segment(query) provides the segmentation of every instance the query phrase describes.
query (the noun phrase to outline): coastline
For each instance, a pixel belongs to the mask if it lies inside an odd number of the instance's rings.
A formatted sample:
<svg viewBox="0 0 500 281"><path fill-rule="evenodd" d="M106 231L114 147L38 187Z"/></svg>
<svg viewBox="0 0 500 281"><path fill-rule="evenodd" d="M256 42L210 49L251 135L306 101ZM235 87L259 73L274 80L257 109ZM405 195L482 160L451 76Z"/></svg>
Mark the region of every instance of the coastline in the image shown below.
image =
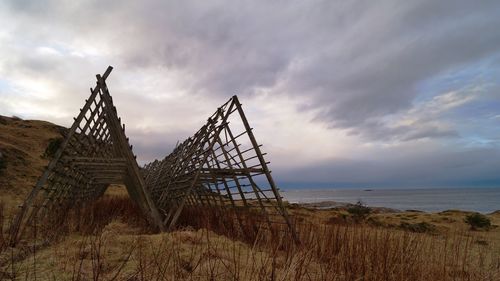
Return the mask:
<svg viewBox="0 0 500 281"><path fill-rule="evenodd" d="M309 209L326 210L338 210L338 211L347 209L356 205L352 203L341 202L330 200L322 201L306 203L294 202L289 202L290 205L294 205L305 208ZM373 213L402 213L406 212L421 213L428 213L430 214L435 213L458 212L467 213L474 213L475 211L468 210L454 209L450 209L439 211L428 211L416 209L398 209L381 206L376 206L366 205L366 207L370 208ZM500 215L500 209L491 212L485 213L488 215Z"/></svg>
<svg viewBox="0 0 500 281"><path fill-rule="evenodd" d="M407 210L417 210L427 212L440 212L448 210L459 210L489 214L499 210L500 194L500 188L459 188L421 189L354 189L333 189L305 189L281 190L285 200L289 202L317 208L322 208L341 207L350 204L354 204L360 201L365 205L376 208L385 208L402 211Z"/></svg>

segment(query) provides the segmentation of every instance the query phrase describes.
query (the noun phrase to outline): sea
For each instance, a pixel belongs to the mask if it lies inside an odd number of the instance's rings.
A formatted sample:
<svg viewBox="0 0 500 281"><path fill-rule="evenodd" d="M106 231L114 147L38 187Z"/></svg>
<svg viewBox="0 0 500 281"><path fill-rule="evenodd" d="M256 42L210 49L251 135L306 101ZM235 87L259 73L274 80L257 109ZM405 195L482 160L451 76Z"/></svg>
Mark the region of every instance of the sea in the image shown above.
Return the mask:
<svg viewBox="0 0 500 281"><path fill-rule="evenodd" d="M417 210L429 212L437 212L447 210L454 210L473 211L483 213L489 213L500 210L500 188L436 188L394 189L383 188L363 189L356 189L352 188L344 189L333 188L329 189L299 189L281 190L282 197L291 203L315 203L324 202L355 203L359 201L368 206L373 207L383 207L401 210ZM329 207L326 203L323 207ZM332 203L332 207L336 205Z"/></svg>

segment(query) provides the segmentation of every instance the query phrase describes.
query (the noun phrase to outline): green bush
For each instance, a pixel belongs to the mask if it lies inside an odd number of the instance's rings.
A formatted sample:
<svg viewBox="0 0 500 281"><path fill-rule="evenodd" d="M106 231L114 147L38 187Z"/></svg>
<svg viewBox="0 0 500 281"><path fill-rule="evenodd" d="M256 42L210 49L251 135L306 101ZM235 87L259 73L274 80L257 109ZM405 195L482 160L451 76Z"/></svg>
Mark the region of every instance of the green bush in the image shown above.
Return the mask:
<svg viewBox="0 0 500 281"><path fill-rule="evenodd" d="M50 140L48 145L45 151L43 156L46 158L52 158L56 155L55 154L61 145L63 141L63 139L61 138L55 138Z"/></svg>
<svg viewBox="0 0 500 281"><path fill-rule="evenodd" d="M347 209L347 212L352 215L353 219L357 222L364 220L371 212L371 209L363 204L361 201L358 201L358 202Z"/></svg>
<svg viewBox="0 0 500 281"><path fill-rule="evenodd" d="M491 220L483 214L477 213L466 215L465 222L470 225L471 230L484 229L488 230L491 226Z"/></svg>

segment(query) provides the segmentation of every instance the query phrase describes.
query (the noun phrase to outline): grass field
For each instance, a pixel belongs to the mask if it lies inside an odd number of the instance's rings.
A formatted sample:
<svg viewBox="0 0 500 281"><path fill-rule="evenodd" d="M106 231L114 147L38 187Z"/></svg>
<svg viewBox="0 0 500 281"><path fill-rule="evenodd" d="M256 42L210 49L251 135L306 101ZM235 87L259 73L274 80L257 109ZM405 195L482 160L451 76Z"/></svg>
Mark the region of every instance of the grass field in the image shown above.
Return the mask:
<svg viewBox="0 0 500 281"><path fill-rule="evenodd" d="M157 233L148 226L137 207L125 196L105 196L78 215L71 214L64 223L55 230L48 230L39 225L38 236L31 233L21 246L15 249L5 248L2 257L2 278L37 280L497 280L500 276L500 256L497 230L480 232L456 229L450 229L446 232L418 233L386 226L373 226L367 223L321 223L313 217L306 222L296 223L301 239L300 245L295 245L286 233L274 236L265 231L258 233L251 241L226 223L232 218L217 216L210 216L221 221L204 221L200 225L187 226L170 233Z"/></svg>

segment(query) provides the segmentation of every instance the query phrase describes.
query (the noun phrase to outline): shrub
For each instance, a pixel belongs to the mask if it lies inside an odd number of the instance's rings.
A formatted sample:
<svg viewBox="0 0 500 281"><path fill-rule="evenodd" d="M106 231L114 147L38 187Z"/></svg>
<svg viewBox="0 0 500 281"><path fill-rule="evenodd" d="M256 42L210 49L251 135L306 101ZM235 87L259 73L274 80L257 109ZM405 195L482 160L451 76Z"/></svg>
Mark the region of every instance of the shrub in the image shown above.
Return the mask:
<svg viewBox="0 0 500 281"><path fill-rule="evenodd" d="M371 212L371 209L363 204L361 201L358 201L358 202L347 209L347 212L352 215L353 219L357 222L364 220Z"/></svg>
<svg viewBox="0 0 500 281"><path fill-rule="evenodd" d="M466 223L470 225L471 230L484 229L489 229L491 226L491 222L489 218L482 214L478 213L474 213L466 216L465 221Z"/></svg>
<svg viewBox="0 0 500 281"><path fill-rule="evenodd" d="M47 158L52 158L56 155L55 154L61 145L63 140L62 138L54 138L50 140L48 145L45 151L43 156Z"/></svg>

